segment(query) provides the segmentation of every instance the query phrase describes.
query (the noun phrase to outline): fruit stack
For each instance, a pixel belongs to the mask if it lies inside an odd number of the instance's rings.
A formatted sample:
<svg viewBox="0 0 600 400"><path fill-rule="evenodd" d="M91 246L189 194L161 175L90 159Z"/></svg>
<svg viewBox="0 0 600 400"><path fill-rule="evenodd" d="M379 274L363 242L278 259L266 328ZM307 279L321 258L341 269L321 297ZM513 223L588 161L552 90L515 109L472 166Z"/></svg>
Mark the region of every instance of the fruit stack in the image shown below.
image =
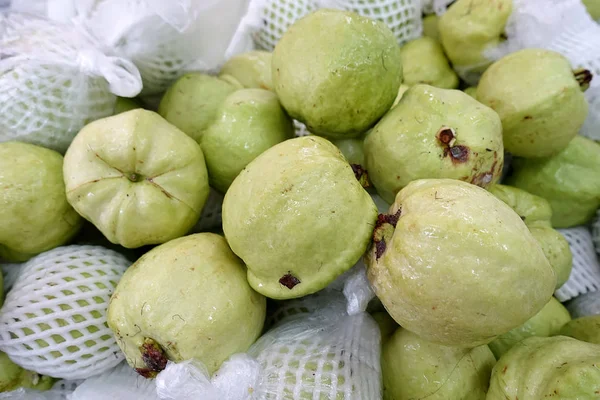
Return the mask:
<svg viewBox="0 0 600 400"><path fill-rule="evenodd" d="M511 0L457 0L442 14L417 18L424 34L409 38L404 29L355 10L302 5L305 14L283 29L271 52L261 48L229 57L216 73L188 72L175 63L156 81L142 57L112 56L99 41L69 25L16 13L2 15L0 49L10 49L0 59L2 108L0 142L0 262L8 278L5 298L0 274L0 380L0 398L57 398L55 380L84 380L71 399L121 398L262 400L307 399L591 399L600 397L600 286L587 285L600 275L597 255L590 251L583 266L576 261L581 240L593 247L590 227L600 207L600 144L579 134L590 109L584 92L594 84L594 73L555 50L525 47L490 61L489 49L501 48L514 4ZM201 224L210 199L219 199L216 224ZM157 108L144 96L162 90ZM584 239L568 240L571 228L585 232ZM116 98L142 93L142 99ZM45 35L63 39L50 44Z"/></svg>

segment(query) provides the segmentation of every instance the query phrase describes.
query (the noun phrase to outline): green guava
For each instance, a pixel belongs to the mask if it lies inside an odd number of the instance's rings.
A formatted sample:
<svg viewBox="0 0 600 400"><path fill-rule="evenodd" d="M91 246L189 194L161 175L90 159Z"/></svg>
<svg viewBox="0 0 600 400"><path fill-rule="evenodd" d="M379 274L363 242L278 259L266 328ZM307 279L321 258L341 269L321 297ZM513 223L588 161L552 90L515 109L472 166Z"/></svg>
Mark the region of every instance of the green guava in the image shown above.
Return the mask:
<svg viewBox="0 0 600 400"><path fill-rule="evenodd" d="M63 157L55 151L31 144L16 142L5 142L0 144L0 216L0 259L15 262L25 261L38 254L62 245L70 241L80 229L83 220L67 201L62 171L63 167Z"/></svg>
<svg viewBox="0 0 600 400"><path fill-rule="evenodd" d="M403 84L401 84L399 88L398 93L394 102L392 106L392 108L396 106L400 101L402 98L404 94L410 87L410 86Z"/></svg>
<svg viewBox="0 0 600 400"><path fill-rule="evenodd" d="M417 84L425 84L441 88L450 89L458 88L459 81L458 77L449 64L442 47L438 41L429 37L422 37L413 40L405 44L401 49L401 60L403 72L404 83L409 86Z"/></svg>
<svg viewBox="0 0 600 400"><path fill-rule="evenodd" d="M337 147L327 140L317 136L310 135L287 140L267 150L251 162L236 178L225 195L222 211L223 230L232 250L247 264L249 284L258 292L275 299L287 299L300 297L321 290L356 263L367 249L377 214L377 209L371 198L358 181L353 170Z"/></svg>
<svg viewBox="0 0 600 400"><path fill-rule="evenodd" d="M477 93L476 95L477 89L477 87L476 87L470 86L472 87L468 87L462 91L465 93L472 97L472 98L477 99Z"/></svg>
<svg viewBox="0 0 600 400"><path fill-rule="evenodd" d="M553 337L530 337L516 344L513 348L503 355L494 367L486 400L537 400L554 398L563 400L592 399L597 398L600 391L600 345L588 343L564 336Z"/></svg>
<svg viewBox="0 0 600 400"><path fill-rule="evenodd" d="M596 0L582 0L583 3L591 17L595 20L599 20L600 18L600 1Z"/></svg>
<svg viewBox="0 0 600 400"><path fill-rule="evenodd" d="M569 278L572 268L572 255L568 241L565 238L561 233L552 228L551 222L552 214L552 210L549 203L544 199L538 196L533 195L523 190L505 185L494 185L488 190L498 198L507 204L519 215L528 227L531 233L537 240L554 270L557 278L557 284L556 289L562 286Z"/></svg>
<svg viewBox="0 0 600 400"><path fill-rule="evenodd" d="M5 353L0 352L0 393L13 391L20 388L33 389L41 391L45 391L51 389L55 381L53 378L46 376L40 375L34 372L25 370L13 363Z"/></svg>
<svg viewBox="0 0 600 400"><path fill-rule="evenodd" d="M380 117L388 111L397 95L402 78L400 50L395 37L385 23L360 16L352 12L328 9L320 9L304 17L293 24L280 40L275 48L272 58L273 84L282 104L292 117L304 123L309 131L315 134L332 138L355 137L363 133L375 124Z"/></svg>
<svg viewBox="0 0 600 400"><path fill-rule="evenodd" d="M430 38L434 39L439 42L441 40L438 26L439 18L436 14L431 14L423 17L423 35Z"/></svg>
<svg viewBox="0 0 600 400"><path fill-rule="evenodd" d="M220 72L220 76L227 75L233 77L246 88L257 88L274 91L271 67L272 53L265 51L261 51L257 50L244 53L233 57L224 64Z"/></svg>
<svg viewBox="0 0 600 400"><path fill-rule="evenodd" d="M533 49L525 49L510 54L497 61L486 70L478 84L476 96L477 100L495 110L502 120L504 143L506 150L516 156L529 158L553 156L563 150L578 133L586 118L588 111L588 105L583 92L588 87L592 77L590 72L586 70L573 71L568 60L560 54L549 50Z"/></svg>
<svg viewBox="0 0 600 400"><path fill-rule="evenodd" d="M393 319L386 311L380 311L372 314L372 316L375 321L380 329L382 346L388 339L392 338L393 333L400 327Z"/></svg>
<svg viewBox="0 0 600 400"><path fill-rule="evenodd" d="M572 337L579 340L591 343L600 344L600 315L592 315L590 316L586 316L574 319L565 324L562 328L560 332L561 335Z"/></svg>
<svg viewBox="0 0 600 400"><path fill-rule="evenodd" d="M228 95L241 88L241 84L236 84L230 80L199 73L190 73L183 76L173 83L171 87L166 91L158 107L158 113L169 122L191 137L199 143L204 132L214 121L219 108Z"/></svg>
<svg viewBox="0 0 600 400"><path fill-rule="evenodd" d="M440 38L446 54L456 70L464 75L477 74L483 72L492 62L485 54L486 50L493 49L503 41L504 32L507 21L512 12L513 0L456 0L439 19L438 26Z"/></svg>
<svg viewBox="0 0 600 400"><path fill-rule="evenodd" d="M388 213L379 216L373 235L373 245L366 257L368 276L374 291L392 317L403 327L432 342L448 346L473 347L491 342L494 338L524 323L542 309L552 296L556 282L555 274L538 243L520 217L507 205L482 188L462 181L449 179L425 179L412 182L399 192Z"/></svg>
<svg viewBox="0 0 600 400"><path fill-rule="evenodd" d="M460 91L436 88L428 85L414 85L404 94L401 100L373 129L364 142L367 171L372 182L380 195L391 204L397 192L411 182L418 179L439 178L458 179L486 187L496 182L500 177L502 171L504 158L501 123L497 113Z"/></svg>
<svg viewBox="0 0 600 400"><path fill-rule="evenodd" d="M196 142L155 113L147 110L137 109L93 122L79 132L65 156L64 177L68 201L82 216L92 223L113 243L129 248L162 243L186 234L197 221L209 194L208 176L202 150Z"/></svg>
<svg viewBox="0 0 600 400"><path fill-rule="evenodd" d="M114 110L113 115L116 115L121 113L143 107L141 105L136 99L130 98L117 97Z"/></svg>
<svg viewBox="0 0 600 400"><path fill-rule="evenodd" d="M251 289L246 280L245 266L239 258L235 256L222 236L210 233L200 233L176 239L154 248L143 256L125 272L110 300L107 316L108 325L113 331L128 363L141 375L151 378L164 369L168 360L178 362L194 358L202 362L211 374L216 371L224 360L234 353L245 352L260 335L263 327L266 311L266 299Z"/></svg>
<svg viewBox="0 0 600 400"><path fill-rule="evenodd" d="M432 343L403 328L399 328L383 346L382 352L383 400L410 400L417 399L440 400L454 399L469 400L484 400L489 384L489 379L496 360L488 347L484 345L469 349L450 347Z"/></svg>
<svg viewBox="0 0 600 400"><path fill-rule="evenodd" d="M577 135L562 152L552 157L541 159L518 159L513 162L514 171L511 176L507 177L506 183L548 200L552 209L552 227L557 228L567 228L585 224L591 220L600 206L600 144L582 136Z"/></svg>
<svg viewBox="0 0 600 400"><path fill-rule="evenodd" d="M216 115L215 121L205 132L200 142L206 159L210 185L219 191L225 193L235 178L247 164L267 149L294 136L294 129L292 121L287 115L281 106L276 95L272 92L262 89L242 89L231 94L224 101Z"/></svg>
<svg viewBox="0 0 600 400"><path fill-rule="evenodd" d="M365 166L364 145L364 139L361 137L357 138L353 138L332 140L332 143L337 146L344 156L348 162L352 165L356 165Z"/></svg>
<svg viewBox="0 0 600 400"><path fill-rule="evenodd" d="M533 336L546 337L558 335L564 325L572 320L568 311L556 298L552 297L550 301L534 316L527 321L522 325L506 333L499 336L493 341L489 343L489 347L496 357L498 359L516 344L526 338Z"/></svg>

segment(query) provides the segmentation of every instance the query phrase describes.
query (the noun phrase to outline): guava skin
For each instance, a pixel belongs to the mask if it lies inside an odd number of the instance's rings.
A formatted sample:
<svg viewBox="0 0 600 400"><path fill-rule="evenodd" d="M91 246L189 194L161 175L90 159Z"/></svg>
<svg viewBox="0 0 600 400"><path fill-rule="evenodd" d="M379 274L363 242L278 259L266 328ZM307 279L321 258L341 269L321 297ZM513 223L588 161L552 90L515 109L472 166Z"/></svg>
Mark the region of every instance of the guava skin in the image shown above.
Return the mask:
<svg viewBox="0 0 600 400"><path fill-rule="evenodd" d="M242 261L232 253L223 236L210 233L201 233L172 240L149 251L127 270L111 298L107 315L108 323L126 357L128 363L143 376L152 378L165 367L167 360L178 362L194 358L204 363L210 374L216 371L224 360L234 353L245 352L261 333L266 313L266 299L251 289L246 280L246 272Z"/></svg>
<svg viewBox="0 0 600 400"><path fill-rule="evenodd" d="M261 51L257 50L244 53L230 58L223 66L220 72L220 76L227 75L234 78L246 88L258 88L273 91L272 73L271 69L272 53L265 51Z"/></svg>
<svg viewBox="0 0 600 400"><path fill-rule="evenodd" d="M530 337L516 344L513 348L503 355L494 367L486 400L537 400L551 398L566 400L589 399L596 399L600 390L600 370L597 366L600 362L600 345L588 343L564 336L552 337Z"/></svg>
<svg viewBox="0 0 600 400"><path fill-rule="evenodd" d="M135 99L129 98L117 97L114 110L113 115L116 115L121 113L139 108L142 108L141 104Z"/></svg>
<svg viewBox="0 0 600 400"><path fill-rule="evenodd" d="M472 73L476 74L484 71L492 63L485 55L485 51L493 48L501 43L505 27L512 10L513 4L512 0L456 0L439 19L438 24L439 35L446 54L456 70L465 74Z"/></svg>
<svg viewBox="0 0 600 400"><path fill-rule="evenodd" d="M136 248L146 245L163 243L187 233L198 220L209 193L208 176L202 150L196 142L155 113L147 110L137 109L93 122L80 131L65 155L64 176L68 201L82 216L92 223L113 243L128 248Z"/></svg>
<svg viewBox="0 0 600 400"><path fill-rule="evenodd" d="M403 328L399 328L389 340L383 345L382 356L382 368L384 391L383 400L407 400L417 399L440 400L454 399L469 400L485 400L487 390L491 373L496 360L489 348L485 345L469 349L444 346L432 343Z"/></svg>
<svg viewBox="0 0 600 400"><path fill-rule="evenodd" d="M476 95L477 97L476 91L477 93L477 87L468 87L463 90L463 91L470 96L475 99L477 99Z"/></svg>
<svg viewBox="0 0 600 400"><path fill-rule="evenodd" d="M340 139L331 141L342 153L348 162L348 163L352 165L356 165L365 166L364 145L364 140L361 136L360 138Z"/></svg>
<svg viewBox="0 0 600 400"><path fill-rule="evenodd" d="M273 299L289 299L308 295L324 288L358 261L367 248L377 215L377 209L370 196L363 188L356 178L353 170L337 147L327 140L317 136L310 135L287 140L267 150L249 164L236 178L225 195L222 211L223 231L234 253L244 260L248 268L248 282L258 292Z"/></svg>
<svg viewBox="0 0 600 400"><path fill-rule="evenodd" d="M18 142L0 142L0 259L12 262L22 262L38 254L69 242L77 234L84 221L67 201L62 171L64 157L55 151L35 145Z"/></svg>
<svg viewBox="0 0 600 400"><path fill-rule="evenodd" d="M483 74L477 88L476 99L495 110L502 120L505 149L515 156L531 158L552 156L565 149L569 142L577 135L587 116L588 106L581 85L573 71L568 60L560 54L549 50L533 49L525 49L507 55L490 66Z"/></svg>
<svg viewBox="0 0 600 400"><path fill-rule="evenodd" d="M158 112L161 116L199 143L204 132L214 121L219 108L228 95L241 88L241 84L237 86L229 80L198 73L189 73L178 79L165 93L159 105Z"/></svg>
<svg viewBox="0 0 600 400"><path fill-rule="evenodd" d="M0 352L0 393L13 391L20 388L33 389L41 391L45 391L51 389L56 379L50 377L37 374L37 373L25 370L13 363L5 353Z"/></svg>
<svg viewBox="0 0 600 400"><path fill-rule="evenodd" d="M591 221L600 205L600 152L600 144L599 144L578 134L568 145L566 149L555 156L542 159L517 159L513 164L514 172L505 180L508 185L514 186L545 199L549 202L552 209L552 227L557 228L567 228L582 225Z"/></svg>
<svg viewBox="0 0 600 400"><path fill-rule="evenodd" d="M402 70L399 47L392 32L384 23L360 16L354 12L326 9L320 9L304 17L291 26L275 47L272 58L273 84L282 104L290 116L304 123L309 131L317 135L332 138L356 137L371 128L392 105L402 80Z"/></svg>
<svg viewBox="0 0 600 400"><path fill-rule="evenodd" d="M377 191L388 203L392 203L397 192L411 182L418 179L441 178L458 179L484 187L492 185L500 178L503 166L504 156L501 123L497 113L460 91L436 88L428 85L415 85L405 92L400 101L373 129L364 142L367 172Z"/></svg>
<svg viewBox="0 0 600 400"><path fill-rule="evenodd" d="M600 315L592 315L574 319L570 321L562 327L560 334L566 336L572 337L579 340L600 345Z"/></svg>
<svg viewBox="0 0 600 400"><path fill-rule="evenodd" d="M423 17L423 36L432 38L439 42L441 40L438 27L439 17L435 14L431 14Z"/></svg>
<svg viewBox="0 0 600 400"><path fill-rule="evenodd" d="M380 215L373 237L374 244L366 257L368 277L375 293L392 317L403 327L432 342L448 346L473 347L491 342L494 338L522 324L542 309L552 296L556 282L555 274L538 243L520 217L507 205L482 188L461 181L448 179L425 179L412 182L399 192L387 215Z"/></svg>
<svg viewBox="0 0 600 400"><path fill-rule="evenodd" d="M526 338L534 336L543 337L555 336L561 332L561 328L571 320L569 312L556 298L552 297L548 303L534 316L522 325L498 337L493 342L489 343L489 347L494 354L497 360L516 344Z"/></svg>
<svg viewBox="0 0 600 400"><path fill-rule="evenodd" d="M600 3L596 0L582 0L582 1L588 12L592 18L592 19L596 20L600 19Z"/></svg>
<svg viewBox="0 0 600 400"><path fill-rule="evenodd" d="M450 89L454 89L458 87L459 81L458 77L449 64L442 47L439 42L427 36L412 40L401 47L401 59L403 70L404 83L409 86L417 84L425 84L441 88Z"/></svg>
<svg viewBox="0 0 600 400"><path fill-rule="evenodd" d="M551 224L552 210L549 203L544 199L538 196L533 195L521 189L498 184L487 189L498 198L507 204L520 216L528 227L531 233L537 240L554 270L557 278L557 284L556 289L560 288L569 278L572 268L572 253L568 242L561 233L553 229Z"/></svg>
<svg viewBox="0 0 600 400"><path fill-rule="evenodd" d="M403 84L400 85L397 96L393 103L392 108L394 108L400 101L405 92L411 87L407 85L403 83ZM369 132L373 130L371 128L371 130Z"/></svg>
<svg viewBox="0 0 600 400"><path fill-rule="evenodd" d="M210 186L221 192L225 193L235 178L247 164L267 149L294 136L294 129L292 121L281 106L276 95L272 92L261 89L243 89L233 93L226 98L219 110L215 121L205 132L201 141L201 146L205 155L208 170Z"/></svg>

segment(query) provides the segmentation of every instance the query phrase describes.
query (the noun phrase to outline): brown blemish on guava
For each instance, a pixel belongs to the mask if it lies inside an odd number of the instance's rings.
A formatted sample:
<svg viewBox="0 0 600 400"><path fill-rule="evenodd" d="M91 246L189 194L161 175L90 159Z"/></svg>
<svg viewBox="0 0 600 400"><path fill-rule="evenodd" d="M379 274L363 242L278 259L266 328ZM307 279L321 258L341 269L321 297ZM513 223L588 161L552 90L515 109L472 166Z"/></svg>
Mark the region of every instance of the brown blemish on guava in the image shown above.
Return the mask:
<svg viewBox="0 0 600 400"><path fill-rule="evenodd" d="M279 279L279 283L291 290L292 289L297 285L301 283L301 282L298 278L291 274L291 272L289 272Z"/></svg>
<svg viewBox="0 0 600 400"><path fill-rule="evenodd" d="M494 177L498 172L498 168L501 169L503 168L503 163L498 163L498 153L494 151L494 161L492 165L489 170L476 174L467 182L481 187L485 187L489 185L492 181ZM468 180L468 176L467 179L460 179L463 180Z"/></svg>
<svg viewBox="0 0 600 400"><path fill-rule="evenodd" d="M153 339L145 338L143 343L140 347L141 357L146 367L147 368L136 368L137 373L147 378L154 378L157 374L165 369L167 364L168 360L163 350L158 343L156 343Z"/></svg>
<svg viewBox="0 0 600 400"><path fill-rule="evenodd" d="M458 163L463 163L467 161L468 161L469 155L470 152L468 147L463 145L458 145L449 148L449 153L451 157L453 162Z"/></svg>
<svg viewBox="0 0 600 400"><path fill-rule="evenodd" d="M368 178L368 174L367 170L362 167L361 165L357 164L350 164L356 178L361 184L364 188L368 188L372 186L371 185L370 182Z"/></svg>
<svg viewBox="0 0 600 400"><path fill-rule="evenodd" d="M590 71L583 68L581 68L574 71L573 71L575 79L577 80L582 91L584 91L588 89L593 78L593 74Z"/></svg>
<svg viewBox="0 0 600 400"><path fill-rule="evenodd" d="M453 163L463 163L468 161L470 151L468 147L463 145L455 145L456 141L456 134L455 130L451 128L446 126L442 126L436 134L436 138L444 148L443 155L445 157L450 156Z"/></svg>
<svg viewBox="0 0 600 400"><path fill-rule="evenodd" d="M401 208L394 214L379 214L375 226L372 239L375 247L375 256L377 260L382 256L386 249L386 236L390 236L390 230L392 233L395 228L401 215Z"/></svg>
<svg viewBox="0 0 600 400"><path fill-rule="evenodd" d="M524 116L523 120L529 120L533 119L533 117L529 115L525 115L527 116Z"/></svg>
<svg viewBox="0 0 600 400"><path fill-rule="evenodd" d="M438 132L435 137L444 145L450 146L455 138L455 134L453 129L448 127L443 126Z"/></svg>
<svg viewBox="0 0 600 400"><path fill-rule="evenodd" d="M503 370L502 371L503 374L505 374L507 370L508 366L504 366Z"/></svg>

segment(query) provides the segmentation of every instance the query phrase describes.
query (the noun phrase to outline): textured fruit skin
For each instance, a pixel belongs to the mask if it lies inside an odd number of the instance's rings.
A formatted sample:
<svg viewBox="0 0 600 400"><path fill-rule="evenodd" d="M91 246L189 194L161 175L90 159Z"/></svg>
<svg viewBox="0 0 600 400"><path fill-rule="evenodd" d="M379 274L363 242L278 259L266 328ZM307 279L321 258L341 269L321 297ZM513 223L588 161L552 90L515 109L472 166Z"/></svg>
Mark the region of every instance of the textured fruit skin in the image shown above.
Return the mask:
<svg viewBox="0 0 600 400"><path fill-rule="evenodd" d="M592 315L574 319L563 326L560 332L561 335L572 337L579 340L600 345L600 315Z"/></svg>
<svg viewBox="0 0 600 400"><path fill-rule="evenodd" d="M332 143L335 144L342 153L348 162L348 163L358 165L365 166L364 143L364 139L361 137L357 138L342 139L332 140Z"/></svg>
<svg viewBox="0 0 600 400"><path fill-rule="evenodd" d="M210 373L216 371L224 360L234 353L245 352L261 333L266 311L266 299L251 289L246 280L245 268L241 260L234 255L223 237L212 233L202 233L176 239L155 248L143 256L127 270L114 292L109 305L107 319L128 362L133 368L142 369L147 367L140 350L146 338L153 339L163 350L167 359L176 362L195 358L204 363Z"/></svg>
<svg viewBox="0 0 600 400"><path fill-rule="evenodd" d="M405 93L400 101L373 129L364 142L367 169L370 178L379 193L388 203L392 203L397 192L415 179L441 178L458 179L486 187L496 182L500 177L502 170L504 157L501 124L499 117L495 112L458 90L441 89L426 85L414 85ZM452 146L464 149L464 158L456 159L450 151L450 146L445 144L440 140L439 133L442 128L451 128L456 139Z"/></svg>
<svg viewBox="0 0 600 400"><path fill-rule="evenodd" d="M274 91L271 67L272 53L265 51L259 51L257 50L244 53L233 57L224 64L220 72L220 76L227 75L234 78L246 88L257 88Z"/></svg>
<svg viewBox="0 0 600 400"><path fill-rule="evenodd" d="M477 89L477 87L468 87L462 91L475 99L477 99L476 95Z"/></svg>
<svg viewBox="0 0 600 400"><path fill-rule="evenodd" d="M389 313L401 326L432 342L449 346L472 347L491 342L494 338L522 324L543 308L553 294L556 281L554 272L539 245L519 216L507 205L485 190L462 181L446 179L426 179L412 182L399 192L388 214L393 215L401 210L395 229L387 235L383 253L376 245L367 253L368 277L375 292Z"/></svg>
<svg viewBox="0 0 600 400"><path fill-rule="evenodd" d="M121 113L139 108L143 108L142 107L136 99L130 98L117 97L114 110L113 115L116 115Z"/></svg>
<svg viewBox="0 0 600 400"><path fill-rule="evenodd" d="M597 398L600 391L600 345L587 343L563 336L547 337L531 337L518 343L499 359L493 370L490 386L486 400L531 400L550 399L554 398L564 400L593 399Z"/></svg>
<svg viewBox="0 0 600 400"><path fill-rule="evenodd" d="M439 42L441 40L438 27L439 17L435 14L431 14L423 17L423 36L428 37L434 39Z"/></svg>
<svg viewBox="0 0 600 400"><path fill-rule="evenodd" d="M215 119L218 109L227 96L240 88L227 80L199 73L190 73L179 78L165 93L159 105L158 112L162 117L198 142L200 142L203 133Z"/></svg>
<svg viewBox="0 0 600 400"><path fill-rule="evenodd" d="M574 75L569 61L557 52L538 49L525 49L508 55L491 65L484 73L478 85L476 94L478 101L489 106L497 112L502 121L505 149L516 156L531 158L552 156L563 150L578 133L586 118L588 110L588 105L580 86Z"/></svg>
<svg viewBox="0 0 600 400"><path fill-rule="evenodd" d="M489 347L494 354L497 360L516 344L524 339L532 336L545 337L553 336L559 334L563 326L572 320L568 311L556 298L552 297L548 303L534 316L527 321L522 325L498 337L493 342L489 343Z"/></svg>
<svg viewBox="0 0 600 400"><path fill-rule="evenodd" d="M512 208L523 220L542 248L546 257L554 269L557 279L557 284L556 289L562 286L569 278L572 268L572 254L569 244L563 235L552 228L551 222L552 214L552 210L549 203L544 199L538 196L533 195L523 190L509 186L503 185L495 185L489 188L489 191Z"/></svg>
<svg viewBox="0 0 600 400"><path fill-rule="evenodd" d="M542 159L523 159L517 160L513 163L514 173L505 180L507 184L520 188L545 199L550 203L552 210L552 227L557 228L567 228L585 224L591 220L600 206L600 144L581 136L577 135L568 145L566 149L555 156Z"/></svg>
<svg viewBox="0 0 600 400"><path fill-rule="evenodd" d="M96 226L111 242L129 248L134 248L150 244L159 244L183 235L197 222L209 193L208 176L202 150L196 142L154 112L138 109L93 122L79 132L65 156L64 175L68 201L81 215Z"/></svg>
<svg viewBox="0 0 600 400"><path fill-rule="evenodd" d="M484 345L469 349L443 346L426 341L415 334L400 327L389 340L384 344L382 352L382 367L384 390L384 400L402 400L417 399L440 400L454 399L471 400L484 400L487 390L492 369L496 361L488 346Z"/></svg>
<svg viewBox="0 0 600 400"><path fill-rule="evenodd" d="M205 132L201 141L201 146L205 155L209 176L210 185L224 194L235 178L247 164L267 149L285 140L292 138L294 134L294 129L292 121L282 108L276 95L272 92L261 89L243 89L233 93L226 98L219 110L215 121Z"/></svg>
<svg viewBox="0 0 600 400"><path fill-rule="evenodd" d="M582 1L586 8L592 19L596 20L600 19L600 3L596 0L582 0Z"/></svg>
<svg viewBox="0 0 600 400"><path fill-rule="evenodd" d="M401 60L403 71L404 84L408 85L425 84L440 88L451 89L457 88L459 83L458 77L449 64L441 45L437 40L427 37L422 37L413 40L405 44L401 49Z"/></svg>
<svg viewBox="0 0 600 400"><path fill-rule="evenodd" d="M63 165L63 157L55 151L31 144L16 142L0 142L0 259L16 262L25 261L38 254L67 243L80 230L83 220L67 201L62 173Z"/></svg>
<svg viewBox="0 0 600 400"><path fill-rule="evenodd" d="M369 129L392 106L402 79L402 71L399 47L393 34L384 23L360 16L356 13L326 9L320 9L297 21L282 37L275 48L272 58L273 81L277 95L290 116L306 124L309 131L315 134L332 138L355 137Z"/></svg>
<svg viewBox="0 0 600 400"><path fill-rule="evenodd" d="M492 62L484 55L485 50L493 48L501 42L501 37L508 19L512 11L512 0L456 0L439 19L438 26L440 38L446 54L457 71L483 72Z"/></svg>
<svg viewBox="0 0 600 400"><path fill-rule="evenodd" d="M34 372L25 370L13 363L5 353L0 352L0 393L13 391L19 388L36 389L34 390L45 391L51 389L55 381L53 378L46 376L41 376Z"/></svg>
<svg viewBox="0 0 600 400"><path fill-rule="evenodd" d="M248 282L258 292L275 299L286 299L300 297L322 289L357 262L368 246L378 211L370 196L358 182L351 167L337 148L329 141L320 137L311 135L288 140L271 148L252 161L236 178L225 195L223 206L223 230L232 249L248 266Z"/></svg>
<svg viewBox="0 0 600 400"><path fill-rule="evenodd" d="M400 101L404 94L410 87L404 83L400 85L397 95L391 108L394 108ZM371 128L370 132L372 130Z"/></svg>

